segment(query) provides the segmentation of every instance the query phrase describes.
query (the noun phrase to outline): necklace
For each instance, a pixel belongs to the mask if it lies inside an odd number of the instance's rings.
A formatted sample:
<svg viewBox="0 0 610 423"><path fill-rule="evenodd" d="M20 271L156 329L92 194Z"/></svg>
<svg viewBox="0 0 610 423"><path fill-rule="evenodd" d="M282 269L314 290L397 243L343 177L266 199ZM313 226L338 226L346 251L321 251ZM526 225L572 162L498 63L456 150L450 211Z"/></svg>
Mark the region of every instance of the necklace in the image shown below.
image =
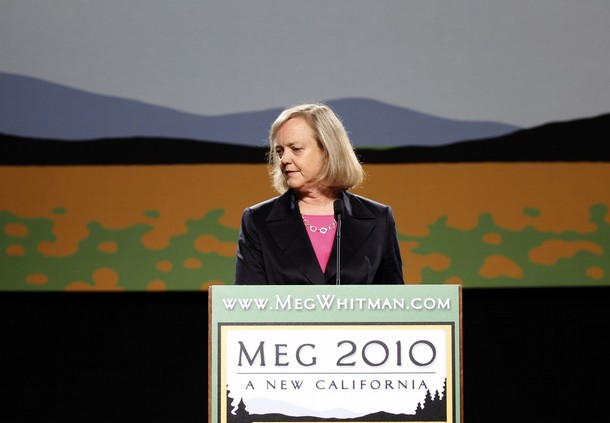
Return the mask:
<svg viewBox="0 0 610 423"><path fill-rule="evenodd" d="M334 219L332 224L328 226L319 228L316 226L310 224L308 220L303 217L302 217L305 227L309 229L310 231L314 232L318 232L321 234L325 234L330 230L334 229L336 226L336 222Z"/></svg>

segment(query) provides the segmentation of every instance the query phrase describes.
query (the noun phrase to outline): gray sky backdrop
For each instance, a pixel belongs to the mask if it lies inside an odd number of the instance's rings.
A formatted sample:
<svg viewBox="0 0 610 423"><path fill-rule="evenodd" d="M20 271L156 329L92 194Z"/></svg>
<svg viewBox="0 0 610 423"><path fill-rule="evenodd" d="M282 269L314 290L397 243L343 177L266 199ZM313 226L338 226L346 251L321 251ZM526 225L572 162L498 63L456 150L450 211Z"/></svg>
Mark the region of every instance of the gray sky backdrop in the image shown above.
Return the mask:
<svg viewBox="0 0 610 423"><path fill-rule="evenodd" d="M610 0L395 0L313 0L303 1L281 0L0 0L0 71L35 77L86 91L126 98L209 116L276 108L302 101L364 97L451 119L497 121L527 127L551 121L593 116L610 111Z"/></svg>

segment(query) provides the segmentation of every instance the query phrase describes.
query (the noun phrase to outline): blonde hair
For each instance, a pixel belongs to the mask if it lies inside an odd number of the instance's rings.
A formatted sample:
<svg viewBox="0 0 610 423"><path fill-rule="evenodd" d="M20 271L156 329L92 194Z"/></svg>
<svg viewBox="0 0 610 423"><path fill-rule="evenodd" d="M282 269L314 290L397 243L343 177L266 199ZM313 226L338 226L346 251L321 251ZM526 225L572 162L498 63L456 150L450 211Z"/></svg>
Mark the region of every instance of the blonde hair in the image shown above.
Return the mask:
<svg viewBox="0 0 610 423"><path fill-rule="evenodd" d="M276 135L281 126L290 119L298 117L303 118L311 128L318 143L322 149L326 160L318 180L328 188L337 191L342 191L359 186L364 181L365 173L355 153L354 148L340 119L327 105L319 103L309 103L290 107L281 112L270 128L269 140L268 163L269 173L273 188L281 194L289 189L281 169L280 162L274 147Z"/></svg>

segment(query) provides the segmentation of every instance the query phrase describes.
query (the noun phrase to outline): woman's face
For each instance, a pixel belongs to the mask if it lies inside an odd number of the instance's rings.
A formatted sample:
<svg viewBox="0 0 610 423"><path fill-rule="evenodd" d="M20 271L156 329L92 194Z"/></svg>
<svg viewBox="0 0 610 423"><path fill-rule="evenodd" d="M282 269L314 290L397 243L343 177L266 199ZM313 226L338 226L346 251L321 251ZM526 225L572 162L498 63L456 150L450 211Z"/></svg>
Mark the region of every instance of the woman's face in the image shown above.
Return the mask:
<svg viewBox="0 0 610 423"><path fill-rule="evenodd" d="M296 117L288 120L280 127L276 133L275 140L275 153L280 161L280 166L289 187L300 193L318 189L319 185L317 179L325 162L324 152L314 137L314 133L304 118Z"/></svg>

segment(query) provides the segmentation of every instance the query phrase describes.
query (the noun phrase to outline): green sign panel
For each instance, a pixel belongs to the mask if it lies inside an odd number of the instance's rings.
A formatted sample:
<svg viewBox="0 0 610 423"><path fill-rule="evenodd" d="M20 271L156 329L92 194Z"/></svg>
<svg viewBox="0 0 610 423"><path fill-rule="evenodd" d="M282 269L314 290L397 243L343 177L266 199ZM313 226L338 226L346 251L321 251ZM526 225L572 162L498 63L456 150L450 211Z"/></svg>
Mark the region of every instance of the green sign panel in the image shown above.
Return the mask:
<svg viewBox="0 0 610 423"><path fill-rule="evenodd" d="M461 287L452 285L388 286L214 286L210 288L209 423L351 421L460 422L462 414L461 383Z"/></svg>

